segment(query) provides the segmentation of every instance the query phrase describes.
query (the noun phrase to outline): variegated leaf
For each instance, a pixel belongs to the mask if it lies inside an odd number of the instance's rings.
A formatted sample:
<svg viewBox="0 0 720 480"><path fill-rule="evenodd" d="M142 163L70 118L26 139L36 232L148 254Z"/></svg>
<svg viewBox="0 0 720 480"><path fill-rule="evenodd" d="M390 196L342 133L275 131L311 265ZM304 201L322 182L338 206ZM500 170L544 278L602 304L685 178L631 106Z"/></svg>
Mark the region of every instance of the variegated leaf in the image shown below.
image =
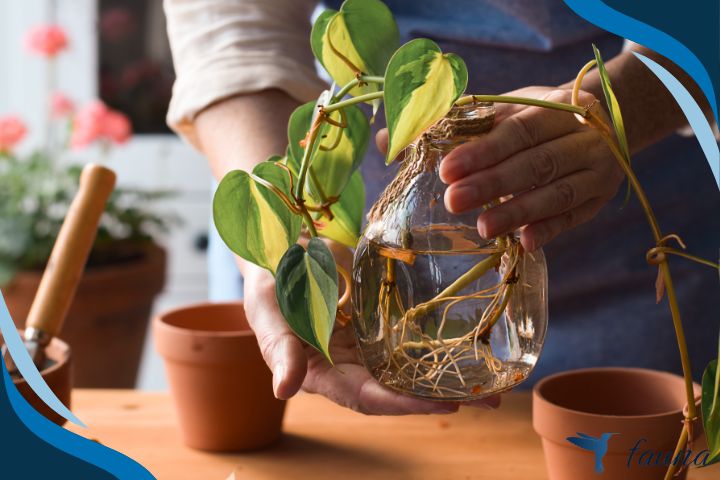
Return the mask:
<svg viewBox="0 0 720 480"><path fill-rule="evenodd" d="M297 244L290 247L280 261L276 277L276 295L281 312L291 328L299 337L322 353L330 362L329 343L336 316L338 300L338 281L335 261L332 254L323 241L312 237L306 250Z"/></svg>
<svg viewBox="0 0 720 480"><path fill-rule="evenodd" d="M390 11L384 3L378 0L346 0L341 6L340 11L326 10L316 20L311 35L311 46L314 54L338 85L342 86L354 79L357 73L382 76L389 59L399 44L399 35L397 27ZM375 83L361 87L357 87L350 92L352 96L376 91L380 88Z"/></svg>
<svg viewBox="0 0 720 480"><path fill-rule="evenodd" d="M385 111L389 135L389 142L386 160L388 164L424 131L447 114L466 87L468 78L466 66L461 58L453 54L443 54L437 44L428 39L416 39L402 46L392 57L387 68L384 87Z"/></svg>
<svg viewBox="0 0 720 480"><path fill-rule="evenodd" d="M312 159L312 172L307 177L306 190L316 202L319 198L318 186L327 197L339 196L364 158L370 135L370 129L368 121L362 110L355 106L350 106L343 109L344 119L338 110L329 115L336 122L346 121L347 125L344 129L324 123L319 132ZM292 114L288 128L289 154L288 163L293 171L298 172L305 149L299 144L305 137L311 125L315 104L311 102L300 107Z"/></svg>
<svg viewBox="0 0 720 480"><path fill-rule="evenodd" d="M334 217L332 221L328 221L324 218L320 220L317 226L320 235L338 242L351 248L355 248L359 239L363 218L365 199L365 192L363 179L359 170L352 175L350 180L343 191L339 201L330 207Z"/></svg>
<svg viewBox="0 0 720 480"><path fill-rule="evenodd" d="M236 170L228 173L222 180L215 194L213 204L213 212L215 224L221 237L231 250L241 257L274 273L281 258L290 246L296 243L299 236L301 227L301 217L293 213L280 198L277 194L254 179L247 172ZM253 171L253 175L272 184L289 197L290 181L287 171L271 160L258 164Z"/></svg>

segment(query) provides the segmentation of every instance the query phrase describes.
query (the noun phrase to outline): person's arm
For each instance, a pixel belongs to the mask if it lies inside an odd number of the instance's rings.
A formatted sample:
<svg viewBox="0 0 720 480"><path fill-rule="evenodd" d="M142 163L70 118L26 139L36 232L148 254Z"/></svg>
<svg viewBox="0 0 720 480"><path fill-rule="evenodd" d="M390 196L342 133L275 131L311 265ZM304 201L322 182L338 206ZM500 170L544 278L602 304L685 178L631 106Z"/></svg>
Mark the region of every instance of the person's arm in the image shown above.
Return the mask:
<svg viewBox="0 0 720 480"><path fill-rule="evenodd" d="M482 138L458 147L445 158L440 167L440 178L449 185L445 195L445 204L451 212L461 212L481 207L497 198L512 196L508 200L479 214L477 224L479 233L486 238L521 229L520 239L525 249L532 251L546 244L561 233L593 218L616 193L624 178L624 173L597 131L582 125L569 113L535 107L498 104L495 128ZM625 51L606 64L621 109L631 151L636 152L666 137L686 123L684 115L662 83L631 52ZM571 103L571 81L559 87L529 87L509 93L515 95ZM598 99L604 104L604 98L596 69L586 76L580 98L581 104L589 104ZM707 105L695 84L674 65L653 52L640 48L641 52L662 64L680 79L702 105Z"/></svg>
<svg viewBox="0 0 720 480"><path fill-rule="evenodd" d="M286 147L287 120L295 106L317 97L323 85L308 71L313 65L309 47L309 0L165 0L172 49L178 76L168 117L169 123L207 156L214 175L219 181L231 169L249 170L272 154L282 154ZM238 263L245 278L245 310L266 362L273 372L273 387L277 398L290 398L302 387L307 391L324 395L339 404L368 414L449 413L458 409L457 404L432 402L404 396L380 386L361 364L351 329L345 328L334 332L330 348L337 367L332 367L319 353L303 344L291 331L281 314L275 296L274 278L269 272L240 259ZM336 260L349 268L351 257L348 251L330 243ZM479 403L496 407L500 399L493 397Z"/></svg>

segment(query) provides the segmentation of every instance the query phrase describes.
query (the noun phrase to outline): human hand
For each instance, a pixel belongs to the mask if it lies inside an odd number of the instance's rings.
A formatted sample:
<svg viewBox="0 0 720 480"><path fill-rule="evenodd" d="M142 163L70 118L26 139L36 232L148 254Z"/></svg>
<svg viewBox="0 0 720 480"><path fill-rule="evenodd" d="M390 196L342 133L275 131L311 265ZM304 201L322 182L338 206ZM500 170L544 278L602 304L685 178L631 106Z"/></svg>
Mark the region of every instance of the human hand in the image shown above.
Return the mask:
<svg viewBox="0 0 720 480"><path fill-rule="evenodd" d="M591 219L614 196L624 177L622 170L597 131L580 124L570 113L537 107L509 104L496 104L495 126L487 135L458 147L445 157L440 166L440 179L448 185L444 199L448 211L458 213L481 207L497 198L513 196L480 214L477 221L478 231L483 238L492 238L521 228L521 243L526 250L532 251L546 244L562 232ZM535 98L570 104L571 90L546 87L529 87L512 92L507 95ZM581 105L591 104L595 99L591 94L582 91L579 98ZM379 146L386 144L386 130L376 139Z"/></svg>
<svg viewBox="0 0 720 480"><path fill-rule="evenodd" d="M310 393L318 393L341 405L362 413L378 415L431 414L454 413L460 405L450 402L434 402L400 394L382 386L370 375L361 362L351 327L336 328L330 341L330 352L336 366L331 365L320 353L297 338L286 323L280 311L276 300L274 279L270 273L256 266L244 263L245 287L245 308L248 320L257 337L263 357L273 373L273 386L276 397L283 399L291 398L301 388ZM349 250L337 244L329 243L337 262L350 271L352 256ZM499 397L491 397L480 401L472 402L472 406L485 406L496 409L500 402Z"/></svg>

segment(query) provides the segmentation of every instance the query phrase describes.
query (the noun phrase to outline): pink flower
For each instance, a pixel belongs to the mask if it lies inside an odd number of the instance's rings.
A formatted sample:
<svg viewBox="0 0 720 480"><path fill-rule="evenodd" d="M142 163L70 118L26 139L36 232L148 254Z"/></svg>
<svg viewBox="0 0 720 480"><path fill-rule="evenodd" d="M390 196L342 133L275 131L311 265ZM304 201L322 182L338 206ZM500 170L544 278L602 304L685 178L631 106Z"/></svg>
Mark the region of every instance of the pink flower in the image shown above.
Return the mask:
<svg viewBox="0 0 720 480"><path fill-rule="evenodd" d="M26 47L32 53L50 58L55 56L61 51L67 47L68 41L65 31L59 26L50 24L36 26L30 29L27 34L25 39Z"/></svg>
<svg viewBox="0 0 720 480"><path fill-rule="evenodd" d="M103 131L105 136L117 144L125 143L132 136L132 126L127 116L118 111L114 111L110 110L107 114L104 120Z"/></svg>
<svg viewBox="0 0 720 480"><path fill-rule="evenodd" d="M70 144L73 149L83 148L97 141L111 141L117 144L125 143L132 134L132 127L128 118L120 112L109 109L101 100L95 100L80 109L74 118Z"/></svg>
<svg viewBox="0 0 720 480"><path fill-rule="evenodd" d="M27 132L27 129L24 123L18 116L9 115L4 117L0 117L0 152L9 152L24 138Z"/></svg>
<svg viewBox="0 0 720 480"><path fill-rule="evenodd" d="M67 96L60 92L54 92L51 98L51 113L54 118L61 118L69 116L74 112L75 107L73 102Z"/></svg>

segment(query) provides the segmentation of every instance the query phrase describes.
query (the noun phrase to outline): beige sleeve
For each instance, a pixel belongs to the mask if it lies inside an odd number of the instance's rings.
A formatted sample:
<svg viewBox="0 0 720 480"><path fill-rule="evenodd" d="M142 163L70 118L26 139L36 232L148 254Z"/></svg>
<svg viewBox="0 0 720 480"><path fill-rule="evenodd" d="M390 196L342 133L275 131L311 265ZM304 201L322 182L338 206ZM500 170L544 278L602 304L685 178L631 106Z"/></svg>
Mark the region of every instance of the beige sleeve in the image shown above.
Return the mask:
<svg viewBox="0 0 720 480"><path fill-rule="evenodd" d="M193 144L198 145L193 126L194 119L199 112L216 102L238 94L255 92L272 88L280 89L303 103L315 98L327 85L317 76L310 47L310 17L318 0L164 0L168 33L177 77L167 117L168 125Z"/></svg>

